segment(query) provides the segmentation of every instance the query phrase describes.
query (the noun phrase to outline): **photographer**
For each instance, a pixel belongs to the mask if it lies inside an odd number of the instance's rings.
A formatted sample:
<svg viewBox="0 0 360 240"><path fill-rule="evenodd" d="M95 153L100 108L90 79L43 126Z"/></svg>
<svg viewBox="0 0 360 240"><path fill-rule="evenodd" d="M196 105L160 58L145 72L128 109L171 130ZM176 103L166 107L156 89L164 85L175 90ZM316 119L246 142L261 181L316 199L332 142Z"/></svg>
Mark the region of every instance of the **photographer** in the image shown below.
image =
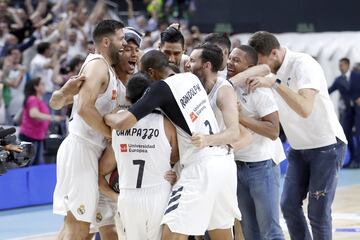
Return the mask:
<svg viewBox="0 0 360 240"><path fill-rule="evenodd" d="M29 142L33 143L35 150L35 155L30 164L32 165L37 164L44 164L43 153L43 143L47 133L49 125L51 121L58 122L64 120L64 117L55 115L51 115L49 109L47 105L42 99L45 93L45 86L41 78L35 78L26 83L25 89L25 98L21 124L20 129L20 134L19 136L20 140Z"/></svg>

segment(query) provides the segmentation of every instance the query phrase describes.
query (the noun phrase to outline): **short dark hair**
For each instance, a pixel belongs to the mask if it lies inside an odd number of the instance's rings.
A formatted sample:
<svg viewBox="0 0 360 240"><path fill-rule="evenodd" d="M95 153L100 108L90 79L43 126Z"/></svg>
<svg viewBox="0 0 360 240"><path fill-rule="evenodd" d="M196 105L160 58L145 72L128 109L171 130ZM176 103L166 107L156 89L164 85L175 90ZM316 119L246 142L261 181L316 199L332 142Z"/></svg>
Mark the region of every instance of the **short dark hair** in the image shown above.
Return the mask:
<svg viewBox="0 0 360 240"><path fill-rule="evenodd" d="M248 45L242 45L238 47L238 48L246 53L246 60L247 60L249 64L253 65L257 65L258 60L258 56L256 50L252 47Z"/></svg>
<svg viewBox="0 0 360 240"><path fill-rule="evenodd" d="M219 71L222 65L223 61L223 54L221 48L213 44L209 43L205 43L201 45L194 48L194 50L197 49L201 49L202 51L200 58L201 57L202 62L210 62L212 66L212 71L215 72Z"/></svg>
<svg viewBox="0 0 360 240"><path fill-rule="evenodd" d="M141 98L145 91L150 85L150 81L145 74L138 72L131 76L127 83L126 88L126 96L128 99L132 104L139 100Z"/></svg>
<svg viewBox="0 0 360 240"><path fill-rule="evenodd" d="M85 61L84 57L80 55L77 55L73 57L68 64L68 67L70 71L74 71L76 67L76 66Z"/></svg>
<svg viewBox="0 0 360 240"><path fill-rule="evenodd" d="M169 62L167 57L165 54L158 50L150 50L142 56L140 61L141 63L141 67L143 71L147 71L150 68L161 71L165 69L167 67L169 67Z"/></svg>
<svg viewBox="0 0 360 240"><path fill-rule="evenodd" d="M125 26L123 22L115 20L102 20L102 21L98 23L93 32L92 36L95 43L99 43L101 41L103 37L114 34L117 30L124 28L124 26Z"/></svg>
<svg viewBox="0 0 360 240"><path fill-rule="evenodd" d="M184 37L180 31L173 27L168 27L167 29L160 33L160 46L164 45L166 43L164 42L175 43L181 43L182 47L183 48L184 48L185 42Z"/></svg>
<svg viewBox="0 0 360 240"><path fill-rule="evenodd" d="M50 48L51 44L48 42L40 42L37 46L37 52L40 54L44 54L46 50Z"/></svg>
<svg viewBox="0 0 360 240"><path fill-rule="evenodd" d="M272 34L268 32L264 31L258 31L251 36L248 43L252 47L260 54L268 57L273 49L278 49L280 48L280 44L277 38Z"/></svg>
<svg viewBox="0 0 360 240"><path fill-rule="evenodd" d="M222 47L223 47L227 48L230 53L231 47L231 42L229 36L225 33L211 33L207 35L204 40L204 43L210 43L215 45L219 45Z"/></svg>
<svg viewBox="0 0 360 240"><path fill-rule="evenodd" d="M350 61L349 58L343 57L345 58L342 58L338 61L344 62L348 65L350 65Z"/></svg>

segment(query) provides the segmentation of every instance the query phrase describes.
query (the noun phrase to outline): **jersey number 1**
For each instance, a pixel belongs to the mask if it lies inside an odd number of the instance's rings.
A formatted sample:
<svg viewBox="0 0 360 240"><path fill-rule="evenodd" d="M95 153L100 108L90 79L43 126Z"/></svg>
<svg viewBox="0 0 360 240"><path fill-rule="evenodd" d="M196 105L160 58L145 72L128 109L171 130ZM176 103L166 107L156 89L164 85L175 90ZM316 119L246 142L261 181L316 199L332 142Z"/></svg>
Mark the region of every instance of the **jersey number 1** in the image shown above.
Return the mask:
<svg viewBox="0 0 360 240"><path fill-rule="evenodd" d="M133 164L135 165L139 165L139 169L137 179L136 188L141 188L143 175L144 173L144 169L145 161L143 160L133 160Z"/></svg>

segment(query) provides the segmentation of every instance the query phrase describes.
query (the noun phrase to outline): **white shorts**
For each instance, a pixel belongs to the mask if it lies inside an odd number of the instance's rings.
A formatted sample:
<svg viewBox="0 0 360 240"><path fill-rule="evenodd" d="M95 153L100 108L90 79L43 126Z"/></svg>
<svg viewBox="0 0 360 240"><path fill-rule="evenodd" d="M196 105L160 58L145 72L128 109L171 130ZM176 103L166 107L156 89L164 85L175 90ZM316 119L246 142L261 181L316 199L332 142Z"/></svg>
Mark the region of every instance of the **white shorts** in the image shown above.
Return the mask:
<svg viewBox="0 0 360 240"><path fill-rule="evenodd" d="M126 240L160 240L162 232L161 221L165 208L166 208L171 188L170 183L164 183L160 185L153 187L138 189L120 189L120 193L118 201L118 210L120 214L120 220L123 228L117 229L119 236L122 233L126 235Z"/></svg>
<svg viewBox="0 0 360 240"><path fill-rule="evenodd" d="M54 214L67 215L67 211L71 211L74 216L77 220L91 223L92 222L96 221L96 212L99 195L98 182L98 161L101 156L104 149L103 148L92 144L82 138L72 134L68 135L59 148L57 156L57 181L54 193L53 210Z"/></svg>
<svg viewBox="0 0 360 240"><path fill-rule="evenodd" d="M227 229L233 226L235 218L240 219L240 212L238 208L237 197L237 171L233 154L222 156L210 156L205 159L199 159L198 161L183 168L179 179L173 188L171 193L169 202L163 217L162 224L166 224L172 232L188 235L203 235L206 230L223 229Z"/></svg>
<svg viewBox="0 0 360 240"><path fill-rule="evenodd" d="M95 222L92 223L90 227L90 233L98 232L100 227L111 225L115 225L115 217L117 213L117 202L114 201L105 195L100 192L99 195L99 199L97 207L96 214Z"/></svg>

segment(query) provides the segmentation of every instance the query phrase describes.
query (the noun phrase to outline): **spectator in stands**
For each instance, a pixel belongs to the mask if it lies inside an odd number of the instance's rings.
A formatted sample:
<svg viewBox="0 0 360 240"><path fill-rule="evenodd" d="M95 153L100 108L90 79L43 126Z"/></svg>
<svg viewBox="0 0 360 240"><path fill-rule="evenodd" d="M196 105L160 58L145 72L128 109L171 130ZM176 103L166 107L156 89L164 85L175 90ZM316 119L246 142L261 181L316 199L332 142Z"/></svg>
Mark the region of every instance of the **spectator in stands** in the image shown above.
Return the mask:
<svg viewBox="0 0 360 240"><path fill-rule="evenodd" d="M44 164L43 151L43 143L47 133L49 125L51 121L59 122L65 119L61 116L51 115L48 106L42 99L46 92L45 88L45 84L41 78L37 77L32 79L26 84L24 93L25 93L24 107L22 115L22 119L20 129L20 133L19 138L23 141L32 142L35 148L35 154L30 164Z"/></svg>
<svg viewBox="0 0 360 240"><path fill-rule="evenodd" d="M340 100L338 103L339 115L339 119L342 126L345 134L348 141L348 146L350 153L350 163L354 161L354 162L358 162L357 158L359 158L359 150L357 149L353 140L352 132L354 124L354 105L351 98L350 93L350 73L349 69L350 65L350 62L348 58L342 58L339 62L339 68L341 75L336 78L333 83L328 90L330 94L337 90L339 91L340 95ZM350 165L344 166L346 167Z"/></svg>
<svg viewBox="0 0 360 240"><path fill-rule="evenodd" d="M44 101L48 104L53 91L55 88L55 83L59 83L57 80L57 75L55 70L52 70L59 65L57 61L57 54L54 54L53 48L49 42L40 42L37 47L37 54L33 60L31 61L30 74L32 78L39 77L41 78L45 85L45 91Z"/></svg>
<svg viewBox="0 0 360 240"><path fill-rule="evenodd" d="M4 85L3 92L3 96L6 109L6 114L7 124L11 125L14 124L13 117L22 109L22 105L24 100L24 89L26 78L27 68L21 64L22 54L18 49L14 48L10 49L5 59L3 67L3 75L1 81Z"/></svg>

